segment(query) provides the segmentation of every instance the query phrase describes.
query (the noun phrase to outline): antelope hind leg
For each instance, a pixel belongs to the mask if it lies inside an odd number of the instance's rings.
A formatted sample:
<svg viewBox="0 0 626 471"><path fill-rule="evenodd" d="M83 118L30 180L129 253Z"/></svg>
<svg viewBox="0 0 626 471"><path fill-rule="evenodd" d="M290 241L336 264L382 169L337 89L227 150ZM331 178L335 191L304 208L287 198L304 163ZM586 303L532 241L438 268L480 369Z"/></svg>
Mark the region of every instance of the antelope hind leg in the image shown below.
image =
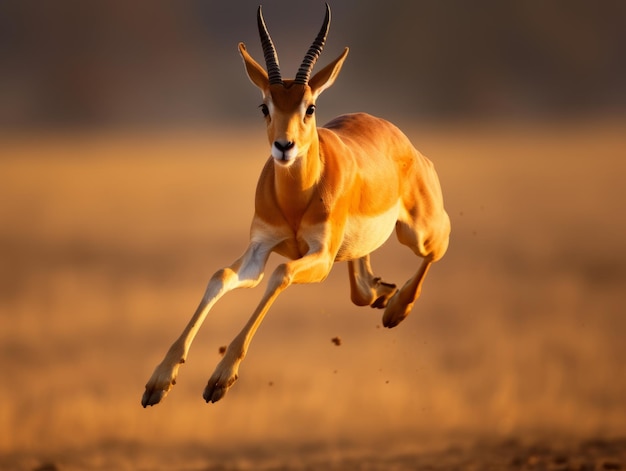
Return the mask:
<svg viewBox="0 0 626 471"><path fill-rule="evenodd" d="M391 298L387 305L383 315L383 325L388 328L392 328L396 326L408 316L420 294L423 281L432 263L433 262L425 260L412 278L408 280L406 284L398 291Z"/></svg>
<svg viewBox="0 0 626 471"><path fill-rule="evenodd" d="M352 302L358 306L370 306L373 308L382 308L386 307L389 300L397 291L397 288L395 284L385 282L379 277L374 276L370 263L370 256L367 255L359 259L348 261L351 295Z"/></svg>

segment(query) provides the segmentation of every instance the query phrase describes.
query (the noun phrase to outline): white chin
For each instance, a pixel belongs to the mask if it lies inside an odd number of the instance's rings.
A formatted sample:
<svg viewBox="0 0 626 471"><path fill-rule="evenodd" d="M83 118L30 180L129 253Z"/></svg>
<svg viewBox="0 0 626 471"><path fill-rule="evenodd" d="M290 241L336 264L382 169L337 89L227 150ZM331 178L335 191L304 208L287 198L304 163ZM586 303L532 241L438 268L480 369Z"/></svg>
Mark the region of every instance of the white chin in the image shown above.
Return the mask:
<svg viewBox="0 0 626 471"><path fill-rule="evenodd" d="M271 150L271 155L277 160L283 160L287 161L295 159L298 153L298 147L295 145L289 149L285 151L280 150L274 145L272 145Z"/></svg>
<svg viewBox="0 0 626 471"><path fill-rule="evenodd" d="M274 160L276 164L281 166L283 167L287 167L291 166L294 162L295 161L295 157L290 158L280 157L279 158L275 157L274 156Z"/></svg>
<svg viewBox="0 0 626 471"><path fill-rule="evenodd" d="M297 155L297 149L295 146L291 149L284 152L278 149L274 146L272 146L271 154L277 163L284 166L288 166L292 164L296 159Z"/></svg>

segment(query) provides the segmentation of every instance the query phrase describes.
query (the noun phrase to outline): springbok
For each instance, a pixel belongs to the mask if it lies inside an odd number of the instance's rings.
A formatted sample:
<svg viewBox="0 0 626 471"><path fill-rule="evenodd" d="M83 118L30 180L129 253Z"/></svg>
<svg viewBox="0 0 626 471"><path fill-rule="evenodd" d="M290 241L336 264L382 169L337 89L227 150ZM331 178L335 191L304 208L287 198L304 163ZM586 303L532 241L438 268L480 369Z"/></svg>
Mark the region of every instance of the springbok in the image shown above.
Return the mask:
<svg viewBox="0 0 626 471"><path fill-rule="evenodd" d="M175 383L180 365L185 362L191 343L211 308L226 293L237 288L252 288L260 283L269 256L274 251L290 260L276 267L269 280L263 297L246 325L229 345L206 386L203 396L207 402L219 401L238 378L238 370L253 337L269 308L279 294L291 284L321 282L326 278L335 261L348 261L351 299L356 305L384 308L382 322L387 328L395 327L408 315L420 293L423 280L432 263L440 259L447 250L450 228L449 218L444 209L440 184L432 163L415 149L407 137L391 123L364 113L341 115L320 128L315 127L316 99L333 84L348 53L348 48L336 59L310 78L311 71L325 44L330 22L330 9L327 4L322 28L306 54L294 80L282 80L276 52L259 7L257 19L267 72L250 56L242 42L238 46L249 79L262 91L263 101L260 107L266 123L271 155L264 166L257 185L249 245L243 255L229 266L216 272L211 278L199 306L180 336L173 344L146 384L142 406L155 405L165 397ZM395 228L399 241L423 259L417 271L401 289L374 276L370 264L370 253L382 245Z"/></svg>

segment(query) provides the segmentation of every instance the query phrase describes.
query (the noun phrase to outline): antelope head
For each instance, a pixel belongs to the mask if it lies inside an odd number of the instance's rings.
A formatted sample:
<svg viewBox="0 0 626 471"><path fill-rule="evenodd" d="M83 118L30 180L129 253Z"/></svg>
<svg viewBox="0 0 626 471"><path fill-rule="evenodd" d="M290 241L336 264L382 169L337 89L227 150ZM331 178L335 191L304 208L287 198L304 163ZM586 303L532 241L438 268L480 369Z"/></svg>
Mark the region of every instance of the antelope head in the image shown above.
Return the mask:
<svg viewBox="0 0 626 471"><path fill-rule="evenodd" d="M243 43L239 43L239 51L244 61L246 71L250 81L261 90L263 98L260 108L267 124L267 133L272 155L276 163L282 166L290 166L300 157L307 155L310 150L317 151L318 140L315 117L316 101L319 95L334 83L348 52L348 48L335 60L311 77L313 67L322 51L328 33L330 21L330 8L326 3L326 14L322 27L305 56L294 80L282 78L277 53L264 21L260 5L257 14L258 27L267 71L250 56Z"/></svg>

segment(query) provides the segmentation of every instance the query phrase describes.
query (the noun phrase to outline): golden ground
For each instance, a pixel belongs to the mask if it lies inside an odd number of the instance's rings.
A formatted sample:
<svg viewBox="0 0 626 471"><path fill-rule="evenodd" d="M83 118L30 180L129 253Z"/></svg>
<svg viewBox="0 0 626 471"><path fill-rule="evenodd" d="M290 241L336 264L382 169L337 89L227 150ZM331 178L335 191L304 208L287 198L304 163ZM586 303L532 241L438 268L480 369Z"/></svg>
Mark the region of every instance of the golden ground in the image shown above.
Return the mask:
<svg viewBox="0 0 626 471"><path fill-rule="evenodd" d="M197 338L175 386L163 404L145 410L139 405L145 382L195 308L212 273L237 258L246 246L256 178L263 164L266 144L261 130L238 133L233 128L199 133L4 136L0 141L0 400L0 469L34 469L48 463L62 469L410 469L439 460L441 467L463 467L463 459L453 464L454 450L484 450L475 444L490 443L493 457L510 445L517 451L504 461L528 468L562 443L577 443L578 467L585 446L599 448L597 463L623 465L626 430L626 283L625 215L626 135L620 122L521 127L483 126L430 129L405 127L416 146L436 163L454 230L448 255L432 269L412 315L394 330L381 328L381 311L355 307L349 301L347 266L339 263L324 284L292 287L277 300L255 338L240 371L240 379L220 403L206 405L200 394L219 359L219 347L228 343L248 318L263 289L234 291L217 304ZM392 239L372 257L375 271L389 281L403 283L418 265L411 252ZM525 448L518 443L540 443L544 449Z"/></svg>

